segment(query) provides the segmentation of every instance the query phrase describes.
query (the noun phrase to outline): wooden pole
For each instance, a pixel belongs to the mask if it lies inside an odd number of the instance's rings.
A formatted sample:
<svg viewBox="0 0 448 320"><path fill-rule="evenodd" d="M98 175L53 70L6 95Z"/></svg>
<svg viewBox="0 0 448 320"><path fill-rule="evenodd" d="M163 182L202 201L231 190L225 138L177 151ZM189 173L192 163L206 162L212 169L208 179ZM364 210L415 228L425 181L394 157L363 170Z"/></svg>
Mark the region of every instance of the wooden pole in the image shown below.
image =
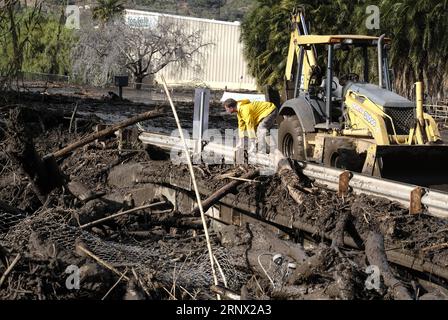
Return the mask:
<svg viewBox="0 0 448 320"><path fill-rule="evenodd" d="M202 202L197 184L193 167L189 151L183 132L178 115L170 94L165 80L163 76L162 77L163 85L174 115L179 131L180 136L183 143L184 150L188 166L192 180L195 192L196 198L201 215L201 219L203 224L204 231L206 238L207 246L212 272L214 283L216 285L218 285L218 279L216 273L212 250L207 224L205 217L205 212L202 206ZM216 299L220 300L220 296L218 294Z"/></svg>

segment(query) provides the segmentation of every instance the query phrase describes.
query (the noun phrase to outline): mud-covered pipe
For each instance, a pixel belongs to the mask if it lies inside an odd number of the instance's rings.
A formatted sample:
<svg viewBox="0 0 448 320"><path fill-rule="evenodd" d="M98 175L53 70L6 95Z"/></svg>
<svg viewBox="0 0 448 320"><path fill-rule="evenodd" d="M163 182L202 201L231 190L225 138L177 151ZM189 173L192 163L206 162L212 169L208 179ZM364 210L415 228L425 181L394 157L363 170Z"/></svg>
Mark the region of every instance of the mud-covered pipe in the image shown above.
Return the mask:
<svg viewBox="0 0 448 320"><path fill-rule="evenodd" d="M419 123L422 128L424 127L424 121L423 102L423 83L421 82L417 82L415 83L416 91L416 105L417 119Z"/></svg>
<svg viewBox="0 0 448 320"><path fill-rule="evenodd" d="M385 35L386 34L384 34L380 36L378 42L378 69L379 81L379 85L382 89L384 87L383 84L383 46Z"/></svg>

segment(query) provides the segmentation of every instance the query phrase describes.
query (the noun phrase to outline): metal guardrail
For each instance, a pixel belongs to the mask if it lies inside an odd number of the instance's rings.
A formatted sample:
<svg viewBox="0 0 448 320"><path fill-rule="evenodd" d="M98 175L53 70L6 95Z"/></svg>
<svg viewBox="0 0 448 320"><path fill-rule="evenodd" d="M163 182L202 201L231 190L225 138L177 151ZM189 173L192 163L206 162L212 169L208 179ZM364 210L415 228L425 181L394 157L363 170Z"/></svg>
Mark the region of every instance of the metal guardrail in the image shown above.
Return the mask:
<svg viewBox="0 0 448 320"><path fill-rule="evenodd" d="M372 196L388 198L390 200L398 202L408 208L410 207L412 200L412 193L419 188L418 186L364 175L356 173L352 173L352 177L350 180L349 185L356 194L364 194ZM423 195L419 200L427 211L431 215L443 218L448 218L448 193L441 192L426 188L422 188ZM339 169L329 168L312 164L306 164L303 170L305 175L314 179L319 183L324 185L333 190L339 190L340 180L341 175L344 171Z"/></svg>
<svg viewBox="0 0 448 320"><path fill-rule="evenodd" d="M424 208L427 214L438 217L444 218L448 218L448 193L438 191L409 184L387 180L355 173L351 173L351 178L348 185L355 194L364 194L372 196L381 197L400 203L406 208L410 208L416 202ZM346 171L308 163L304 165L303 172L305 175L331 190L339 191L341 178ZM147 132L143 132L139 138L143 144L156 146L165 150L180 151L182 145L180 138ZM231 163L234 158L233 148L228 146L209 143L203 150L207 152L213 152L223 157L227 163ZM263 166L272 168L274 166L273 161L269 155L263 154L253 158L253 163ZM193 152L196 145L196 140L188 139L187 144ZM420 196L415 197L415 190L421 190Z"/></svg>

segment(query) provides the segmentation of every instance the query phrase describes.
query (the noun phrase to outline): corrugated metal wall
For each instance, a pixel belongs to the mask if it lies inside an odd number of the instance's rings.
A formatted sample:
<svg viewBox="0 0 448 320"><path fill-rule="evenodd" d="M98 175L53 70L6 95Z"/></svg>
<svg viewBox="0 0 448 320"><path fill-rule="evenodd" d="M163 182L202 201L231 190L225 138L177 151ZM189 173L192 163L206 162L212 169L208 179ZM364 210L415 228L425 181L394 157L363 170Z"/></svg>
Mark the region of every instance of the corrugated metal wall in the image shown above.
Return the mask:
<svg viewBox="0 0 448 320"><path fill-rule="evenodd" d="M226 87L230 90L256 90L255 79L248 74L247 66L243 54L243 47L239 40L240 36L240 24L237 22L227 22L169 15L133 10L126 10L126 21L131 24L134 22L143 23L156 19L164 19L179 24L188 32L192 33L198 30L202 32L204 43L209 43L211 44L201 49L200 54L195 55L193 62L187 66L182 66L176 63L170 65L165 68L156 75L156 80L160 79L160 75L163 75L169 84L195 84L204 83L208 86L215 89L223 89Z"/></svg>

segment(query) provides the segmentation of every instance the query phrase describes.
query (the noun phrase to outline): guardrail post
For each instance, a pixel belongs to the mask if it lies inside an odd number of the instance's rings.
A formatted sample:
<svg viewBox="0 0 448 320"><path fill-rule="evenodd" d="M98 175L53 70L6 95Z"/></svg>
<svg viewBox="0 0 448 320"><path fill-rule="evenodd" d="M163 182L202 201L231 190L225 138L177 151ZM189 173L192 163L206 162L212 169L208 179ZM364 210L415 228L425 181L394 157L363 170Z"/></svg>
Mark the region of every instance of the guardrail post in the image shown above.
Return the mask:
<svg viewBox="0 0 448 320"><path fill-rule="evenodd" d="M350 189L349 183L353 175L352 174L350 171L345 171L339 175L339 181L338 196L342 198L347 196Z"/></svg>
<svg viewBox="0 0 448 320"><path fill-rule="evenodd" d="M410 197L410 206L409 210L410 214L414 215L423 213L423 211L422 198L425 192L424 188L418 187L411 192Z"/></svg>

